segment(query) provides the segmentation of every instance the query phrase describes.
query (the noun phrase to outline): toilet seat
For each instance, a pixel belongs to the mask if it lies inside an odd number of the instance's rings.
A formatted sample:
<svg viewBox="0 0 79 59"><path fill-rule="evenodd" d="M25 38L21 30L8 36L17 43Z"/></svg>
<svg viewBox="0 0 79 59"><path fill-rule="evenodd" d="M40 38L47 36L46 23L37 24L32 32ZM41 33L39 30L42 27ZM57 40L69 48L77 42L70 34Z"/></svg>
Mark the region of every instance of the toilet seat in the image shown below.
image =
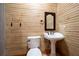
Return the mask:
<svg viewBox="0 0 79 59"><path fill-rule="evenodd" d="M30 49L27 54L27 56L42 56L42 54L39 48L32 48L34 49Z"/></svg>

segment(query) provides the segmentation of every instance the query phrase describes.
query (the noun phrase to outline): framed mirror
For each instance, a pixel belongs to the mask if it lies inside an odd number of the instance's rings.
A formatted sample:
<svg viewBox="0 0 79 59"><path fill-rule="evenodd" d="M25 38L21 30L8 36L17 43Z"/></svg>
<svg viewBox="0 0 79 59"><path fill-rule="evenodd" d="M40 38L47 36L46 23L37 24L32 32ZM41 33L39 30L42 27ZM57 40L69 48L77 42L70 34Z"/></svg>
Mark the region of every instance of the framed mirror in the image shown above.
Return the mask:
<svg viewBox="0 0 79 59"><path fill-rule="evenodd" d="M55 13L49 12L45 12L45 29L46 31L50 31L55 30Z"/></svg>

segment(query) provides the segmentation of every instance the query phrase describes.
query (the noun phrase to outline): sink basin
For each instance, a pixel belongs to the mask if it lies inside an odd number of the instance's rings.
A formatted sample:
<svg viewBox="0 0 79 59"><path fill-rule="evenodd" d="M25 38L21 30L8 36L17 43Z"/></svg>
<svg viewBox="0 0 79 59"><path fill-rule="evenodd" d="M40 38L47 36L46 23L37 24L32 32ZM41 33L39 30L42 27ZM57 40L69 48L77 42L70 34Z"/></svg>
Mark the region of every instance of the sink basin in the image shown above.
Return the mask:
<svg viewBox="0 0 79 59"><path fill-rule="evenodd" d="M58 32L48 32L44 33L44 38L50 40L62 40L64 37L64 35Z"/></svg>
<svg viewBox="0 0 79 59"><path fill-rule="evenodd" d="M45 32L44 34L44 38L50 40L51 44L51 54L49 55L54 56L56 55L56 46L55 48L56 41L64 39L64 35L58 32Z"/></svg>

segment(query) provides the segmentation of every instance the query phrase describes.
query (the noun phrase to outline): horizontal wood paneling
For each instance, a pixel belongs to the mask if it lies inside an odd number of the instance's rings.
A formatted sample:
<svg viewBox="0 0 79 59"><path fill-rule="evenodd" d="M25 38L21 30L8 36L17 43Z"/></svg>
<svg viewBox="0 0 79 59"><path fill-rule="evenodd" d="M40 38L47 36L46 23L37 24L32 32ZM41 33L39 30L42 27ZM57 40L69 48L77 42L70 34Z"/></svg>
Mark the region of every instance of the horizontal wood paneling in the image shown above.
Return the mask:
<svg viewBox="0 0 79 59"><path fill-rule="evenodd" d="M43 38L44 28L44 12L56 12L56 4L30 4L26 3L28 4L5 4L6 10L6 49L7 47L6 51L6 55L14 55L25 54L27 50L27 44L26 39L27 41L27 36L36 35L41 35ZM41 42L41 51L45 52L44 51L44 48L45 50L44 45L44 40L42 37ZM43 24L40 23L40 20L43 20ZM13 26L11 28L11 21L12 23ZM21 26L20 28L20 24L21 22ZM20 49L21 48L23 49Z"/></svg>
<svg viewBox="0 0 79 59"><path fill-rule="evenodd" d="M57 28L58 26L58 31L62 32L65 36L65 39L62 41L65 41L68 48L67 47L68 51L66 53L62 53L66 55L70 54L68 55L79 55L79 4L75 3L67 3L65 4L58 4L57 9L57 21L58 25ZM66 49L64 49L65 47L63 44L65 43L62 44L63 48L62 50L60 46L61 51L60 49L61 53L62 51L66 51ZM67 53L68 53L68 54L67 54Z"/></svg>

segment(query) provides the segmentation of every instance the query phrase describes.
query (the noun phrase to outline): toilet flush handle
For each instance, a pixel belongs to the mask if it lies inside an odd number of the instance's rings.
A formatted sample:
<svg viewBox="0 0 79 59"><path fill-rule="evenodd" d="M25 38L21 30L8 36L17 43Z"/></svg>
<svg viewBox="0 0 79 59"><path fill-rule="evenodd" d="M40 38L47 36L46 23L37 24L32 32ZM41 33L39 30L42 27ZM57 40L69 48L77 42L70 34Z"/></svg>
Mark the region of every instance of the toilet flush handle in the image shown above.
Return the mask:
<svg viewBox="0 0 79 59"><path fill-rule="evenodd" d="M27 40L27 42L30 42L30 40Z"/></svg>

